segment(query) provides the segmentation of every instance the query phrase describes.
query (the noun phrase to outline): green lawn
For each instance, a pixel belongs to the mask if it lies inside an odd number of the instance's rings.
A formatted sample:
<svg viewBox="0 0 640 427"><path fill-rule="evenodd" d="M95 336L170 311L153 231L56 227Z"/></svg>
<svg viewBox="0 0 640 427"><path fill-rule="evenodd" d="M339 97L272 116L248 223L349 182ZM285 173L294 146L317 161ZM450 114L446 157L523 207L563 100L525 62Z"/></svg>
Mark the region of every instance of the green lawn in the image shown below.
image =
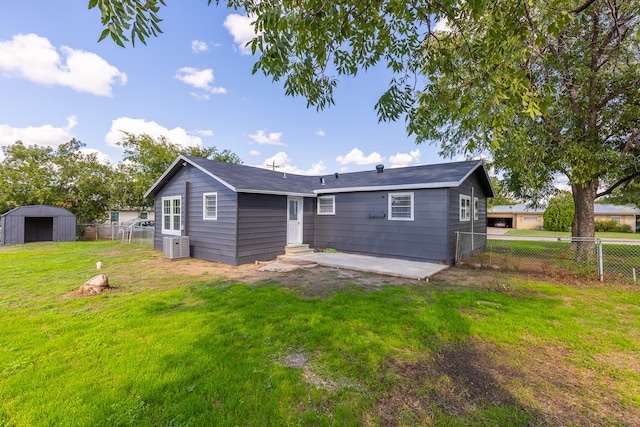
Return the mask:
<svg viewBox="0 0 640 427"><path fill-rule="evenodd" d="M640 422L640 294L637 288L606 285L571 286L527 280L495 272L453 270L431 282L367 286L374 276L363 274L349 276L330 269L291 272L246 282L219 274L216 264L193 260L170 262L151 250L109 241L0 247L0 426L245 426L512 425L610 425ZM74 291L94 274L96 261L101 259L114 289L98 297L80 297ZM305 293L302 284L311 282L328 292Z"/></svg>
<svg viewBox="0 0 640 427"><path fill-rule="evenodd" d="M558 232L542 230L516 230L512 229L505 234L509 235L530 236L542 236L565 237L570 237L572 233L568 232ZM606 239L619 239L636 240L640 240L640 233L626 233L604 232L595 233L597 238Z"/></svg>

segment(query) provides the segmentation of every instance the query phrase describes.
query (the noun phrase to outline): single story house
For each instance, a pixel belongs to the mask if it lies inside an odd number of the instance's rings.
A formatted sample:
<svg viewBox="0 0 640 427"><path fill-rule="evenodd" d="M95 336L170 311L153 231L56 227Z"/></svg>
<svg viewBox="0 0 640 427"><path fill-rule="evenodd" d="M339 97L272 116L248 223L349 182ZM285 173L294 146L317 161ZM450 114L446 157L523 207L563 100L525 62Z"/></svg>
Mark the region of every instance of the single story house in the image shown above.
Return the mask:
<svg viewBox="0 0 640 427"><path fill-rule="evenodd" d="M61 207L42 205L16 207L0 216L0 226L2 230L0 244L5 245L14 245L35 242L70 242L76 240L76 218L74 214Z"/></svg>
<svg viewBox="0 0 640 427"><path fill-rule="evenodd" d="M546 208L532 208L525 204L518 204L514 205L504 205L494 206L488 209L487 218L488 226L495 226L499 223L504 227L523 230L530 229L543 229L543 215ZM628 225L633 232L640 232L640 209L627 205L623 206L608 204L600 204L596 203L594 206L595 221L614 221L620 225Z"/></svg>
<svg viewBox="0 0 640 427"><path fill-rule="evenodd" d="M155 199L155 250L163 250L163 237L188 236L191 257L236 265L271 260L285 252L285 246L308 245L313 248L332 248L340 251L424 261L452 264L455 257L456 231L486 232L486 199L494 194L488 175L482 161L468 161L388 169L379 164L374 170L318 176L304 176L180 155L144 195Z"/></svg>
<svg viewBox="0 0 640 427"><path fill-rule="evenodd" d="M109 212L109 216L105 223L110 224L124 225L128 225L140 220L147 220L151 221L155 219L155 212L152 210L142 209L126 208L117 210L113 210Z"/></svg>
<svg viewBox="0 0 640 427"><path fill-rule="evenodd" d="M543 230L543 216L545 209L544 207L533 208L525 204L517 204L515 205L498 205L489 208L487 214L488 226L493 227L495 226L516 229L533 230Z"/></svg>

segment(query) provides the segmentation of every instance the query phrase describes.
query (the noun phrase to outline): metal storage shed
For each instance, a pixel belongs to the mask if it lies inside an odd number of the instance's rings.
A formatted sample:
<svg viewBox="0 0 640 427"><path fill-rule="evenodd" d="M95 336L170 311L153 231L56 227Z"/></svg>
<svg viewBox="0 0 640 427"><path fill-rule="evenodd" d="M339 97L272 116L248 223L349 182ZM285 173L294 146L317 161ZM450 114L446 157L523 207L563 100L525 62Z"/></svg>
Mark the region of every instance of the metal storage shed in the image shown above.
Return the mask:
<svg viewBox="0 0 640 427"><path fill-rule="evenodd" d="M0 244L5 245L13 245L34 242L60 242L75 241L76 229L76 219L75 215L65 209L60 207L41 205L29 206L19 207L9 211L0 217L0 225L2 229L2 236Z"/></svg>

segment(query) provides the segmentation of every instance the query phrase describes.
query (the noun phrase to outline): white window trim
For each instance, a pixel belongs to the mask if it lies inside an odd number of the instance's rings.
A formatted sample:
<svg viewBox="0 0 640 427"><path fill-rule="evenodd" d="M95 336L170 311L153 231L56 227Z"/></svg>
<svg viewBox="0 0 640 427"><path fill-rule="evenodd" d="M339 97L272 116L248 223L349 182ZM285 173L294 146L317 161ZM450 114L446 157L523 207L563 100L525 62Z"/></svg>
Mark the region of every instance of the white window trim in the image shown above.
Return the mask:
<svg viewBox="0 0 640 427"><path fill-rule="evenodd" d="M182 222L183 204L181 196L169 196L165 197L162 197L161 218L161 228L162 234L167 235L175 235L180 236L182 228ZM170 200L171 212L169 215L171 216L170 224L172 227L174 223L173 219L175 215L173 212L173 200L180 200L180 226L178 230L172 229L174 228L168 229L165 228L165 220L164 203L166 200Z"/></svg>
<svg viewBox="0 0 640 427"><path fill-rule="evenodd" d="M335 215L335 197L336 196L333 195L329 196L318 196L317 201L317 215ZM330 199L331 201L331 211L329 212L321 212L320 205L320 201L323 200L328 200Z"/></svg>
<svg viewBox="0 0 640 427"><path fill-rule="evenodd" d="M479 212L478 214L479 208L479 198L475 197L474 198L474 204L473 211L474 221L477 221L479 218Z"/></svg>
<svg viewBox="0 0 640 427"><path fill-rule="evenodd" d="M388 193L388 220L399 221L414 221L414 192L404 192L402 193ZM411 209L410 218L400 217L393 217L392 212L392 200L394 196L410 196L411 206L410 204Z"/></svg>
<svg viewBox="0 0 640 427"><path fill-rule="evenodd" d="M459 220L462 221L467 222L465 221L470 221L471 217L470 211L471 209L471 197L467 195L464 195L460 194L459 199ZM466 209L463 209L463 201L467 201L467 205Z"/></svg>
<svg viewBox="0 0 640 427"><path fill-rule="evenodd" d="M218 206L218 193L216 192L209 192L207 193L203 193L203 220L217 220ZM215 196L215 216L207 216L207 197L211 197L209 196Z"/></svg>

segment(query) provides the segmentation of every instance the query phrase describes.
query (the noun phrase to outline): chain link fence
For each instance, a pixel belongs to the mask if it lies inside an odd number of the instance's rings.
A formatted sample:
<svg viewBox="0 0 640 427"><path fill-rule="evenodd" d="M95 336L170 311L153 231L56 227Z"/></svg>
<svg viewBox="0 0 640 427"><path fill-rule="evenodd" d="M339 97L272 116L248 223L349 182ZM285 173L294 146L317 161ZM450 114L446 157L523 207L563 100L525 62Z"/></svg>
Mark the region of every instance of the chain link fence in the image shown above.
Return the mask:
<svg viewBox="0 0 640 427"><path fill-rule="evenodd" d="M83 241L100 240L116 240L125 243L133 244L141 246L154 247L154 227L134 227L115 224L105 224L101 225L89 224L78 224L76 232L77 240Z"/></svg>
<svg viewBox="0 0 640 427"><path fill-rule="evenodd" d="M554 273L571 273L591 279L612 282L628 282L637 283L640 279L640 240L585 238L540 236L497 235L478 233L457 232L456 263L468 264L478 267L549 274Z"/></svg>

